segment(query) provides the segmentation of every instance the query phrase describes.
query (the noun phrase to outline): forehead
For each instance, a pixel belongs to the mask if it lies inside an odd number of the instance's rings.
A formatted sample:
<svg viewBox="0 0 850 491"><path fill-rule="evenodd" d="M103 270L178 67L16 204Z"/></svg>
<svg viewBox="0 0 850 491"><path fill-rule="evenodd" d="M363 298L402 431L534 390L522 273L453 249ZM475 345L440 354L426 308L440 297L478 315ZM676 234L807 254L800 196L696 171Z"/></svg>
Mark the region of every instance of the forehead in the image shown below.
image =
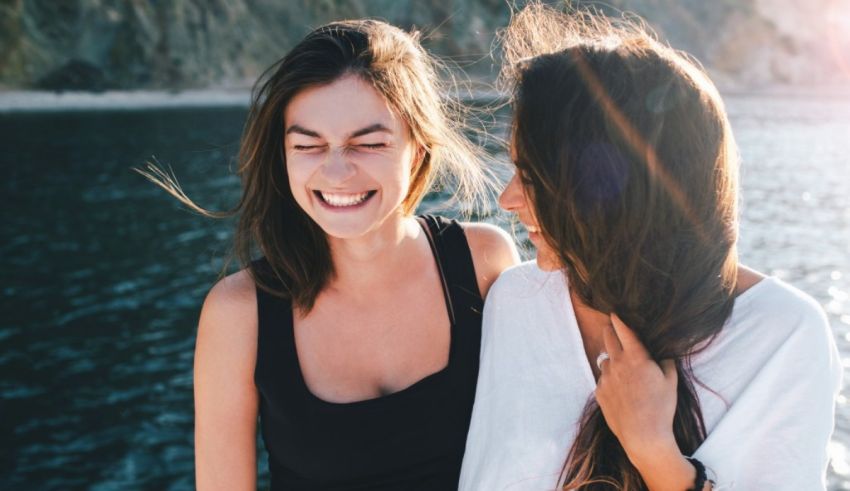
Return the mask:
<svg viewBox="0 0 850 491"><path fill-rule="evenodd" d="M327 84L306 88L299 92L291 99L284 112L284 122L287 127L295 124L317 132L324 136L338 136L350 134L354 131L376 124L380 124L403 136L406 125L398 115L391 109L386 100L370 83L355 75L348 75Z"/></svg>

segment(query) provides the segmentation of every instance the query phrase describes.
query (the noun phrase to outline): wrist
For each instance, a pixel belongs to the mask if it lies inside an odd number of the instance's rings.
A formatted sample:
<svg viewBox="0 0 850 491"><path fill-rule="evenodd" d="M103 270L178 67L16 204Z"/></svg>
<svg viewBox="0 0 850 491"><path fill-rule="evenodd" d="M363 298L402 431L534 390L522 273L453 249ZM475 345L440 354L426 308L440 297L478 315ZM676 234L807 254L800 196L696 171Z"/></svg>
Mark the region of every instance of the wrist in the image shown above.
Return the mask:
<svg viewBox="0 0 850 491"><path fill-rule="evenodd" d="M647 451L630 459L633 465L637 469L650 491L680 491L692 489L698 473L695 468L679 450L677 446L671 447L665 446L656 449L654 453Z"/></svg>
<svg viewBox="0 0 850 491"><path fill-rule="evenodd" d="M630 461L637 469L646 468L658 467L660 463L671 463L683 457L672 434L660 436L654 439L642 439L638 444L632 445L623 444L623 447Z"/></svg>

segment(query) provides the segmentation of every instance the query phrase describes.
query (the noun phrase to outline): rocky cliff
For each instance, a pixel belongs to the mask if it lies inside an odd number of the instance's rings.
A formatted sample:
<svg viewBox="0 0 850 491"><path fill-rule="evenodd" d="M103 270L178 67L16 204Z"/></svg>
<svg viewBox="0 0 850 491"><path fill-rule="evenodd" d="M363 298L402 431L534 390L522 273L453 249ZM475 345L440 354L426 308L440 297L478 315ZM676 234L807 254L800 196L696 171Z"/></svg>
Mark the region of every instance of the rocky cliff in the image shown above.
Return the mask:
<svg viewBox="0 0 850 491"><path fill-rule="evenodd" d="M755 88L774 85L808 86L826 84L850 84L850 3L845 0L813 0L806 2L790 0L616 0L607 4L626 10L633 11L644 17L674 46L696 55L710 71L715 81L722 85L743 88Z"/></svg>
<svg viewBox="0 0 850 491"><path fill-rule="evenodd" d="M510 11L504 0L51 0L5 0L0 3L0 87L87 90L151 88L245 87L313 27L334 19L371 16L383 18L402 27L422 29L427 47L474 73L486 77L494 72L489 52L495 30L506 23ZM850 6L844 0L812 0L806 3L793 0L607 0L605 9L613 14L615 9L633 11L644 17L675 46L690 51L703 61L722 86L748 87L778 84L813 84L850 82Z"/></svg>

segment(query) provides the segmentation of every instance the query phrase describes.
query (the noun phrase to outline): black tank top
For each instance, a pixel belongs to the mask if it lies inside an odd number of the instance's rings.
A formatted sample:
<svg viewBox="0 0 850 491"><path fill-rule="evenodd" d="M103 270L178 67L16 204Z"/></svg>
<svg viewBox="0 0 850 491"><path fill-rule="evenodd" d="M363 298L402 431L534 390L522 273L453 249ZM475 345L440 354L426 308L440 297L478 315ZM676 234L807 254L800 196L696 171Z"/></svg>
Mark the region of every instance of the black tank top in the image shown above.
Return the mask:
<svg viewBox="0 0 850 491"><path fill-rule="evenodd" d="M476 385L480 347L482 299L479 292L471 255L463 230L456 221L434 216L418 217L429 239L440 274L451 325L450 358L446 367L397 392L377 398L349 403L333 403L322 400L310 392L302 376L295 346L291 303L257 289L258 313L258 347L255 382L260 394L260 415L262 436L269 454L272 490L451 490L457 488Z"/></svg>

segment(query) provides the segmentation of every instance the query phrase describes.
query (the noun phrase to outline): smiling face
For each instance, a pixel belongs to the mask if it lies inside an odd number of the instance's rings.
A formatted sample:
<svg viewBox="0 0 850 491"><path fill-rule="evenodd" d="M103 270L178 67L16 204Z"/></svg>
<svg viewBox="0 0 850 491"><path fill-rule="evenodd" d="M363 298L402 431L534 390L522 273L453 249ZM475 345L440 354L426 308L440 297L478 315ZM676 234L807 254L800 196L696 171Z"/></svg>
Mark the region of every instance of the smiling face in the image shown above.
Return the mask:
<svg viewBox="0 0 850 491"><path fill-rule="evenodd" d="M505 210L517 214L517 219L527 228L529 240L534 244L536 251L536 260L539 268L548 271L560 269L560 263L556 253L541 234L540 228L534 213L533 201L529 195L531 187L530 183L524 182L520 169L516 168L512 177L502 192L499 198L499 204ZM516 162L516 154L512 144L511 153L512 159Z"/></svg>
<svg viewBox="0 0 850 491"><path fill-rule="evenodd" d="M284 141L286 164L291 192L299 206L332 238L356 238L381 227L390 218L403 216L401 204L408 193L412 168L418 152L407 125L388 105L386 101L372 85L356 75L347 75L329 84L304 89L292 98L284 113L285 134Z"/></svg>

